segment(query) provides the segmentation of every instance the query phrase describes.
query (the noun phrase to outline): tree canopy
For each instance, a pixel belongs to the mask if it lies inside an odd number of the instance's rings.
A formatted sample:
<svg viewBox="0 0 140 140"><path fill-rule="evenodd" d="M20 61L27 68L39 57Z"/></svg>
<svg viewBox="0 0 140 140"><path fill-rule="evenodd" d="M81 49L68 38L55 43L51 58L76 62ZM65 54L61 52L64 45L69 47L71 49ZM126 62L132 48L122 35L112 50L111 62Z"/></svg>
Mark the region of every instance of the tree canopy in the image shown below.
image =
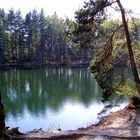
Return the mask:
<svg viewBox="0 0 140 140"><path fill-rule="evenodd" d="M119 0L115 1L109 0L90 0L89 2L85 2L85 5L80 9L76 12L76 21L77 25L75 29L75 34L77 37L77 42L82 46L86 47L87 46L91 47L94 53L94 56L91 63L90 68L91 72L93 72L100 85L106 92L110 91L111 94L113 89L117 90L115 89L113 85L113 70L115 65L122 65L122 66L130 64L133 73L136 86L137 87L139 92L140 79L139 81L139 79L136 65L135 60L135 58L137 63L139 61L139 57L136 52L135 50L138 50L139 39L139 34L138 30L139 26L137 23L137 19L131 18L128 23L125 16L125 11ZM115 2L118 4L118 8L121 16L122 16L122 20L116 21L115 20L111 21L108 17L108 7L111 7ZM123 75L119 80L123 81L124 77ZM135 95L132 96L139 96L139 94ZM139 66L139 63L136 64ZM131 46L134 45L133 47ZM118 85L117 88L118 89Z"/></svg>

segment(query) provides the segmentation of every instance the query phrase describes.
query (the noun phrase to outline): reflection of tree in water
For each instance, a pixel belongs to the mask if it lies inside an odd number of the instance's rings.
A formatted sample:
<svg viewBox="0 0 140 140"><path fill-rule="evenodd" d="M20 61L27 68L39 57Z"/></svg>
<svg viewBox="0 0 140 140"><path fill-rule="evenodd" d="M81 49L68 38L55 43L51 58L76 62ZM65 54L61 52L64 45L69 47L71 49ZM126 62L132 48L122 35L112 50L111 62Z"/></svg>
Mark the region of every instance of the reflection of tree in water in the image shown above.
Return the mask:
<svg viewBox="0 0 140 140"><path fill-rule="evenodd" d="M26 109L30 112L35 115L37 115L45 113L46 109L50 109L56 111L57 111L64 102L67 101L71 100L80 102L87 106L89 106L92 101L100 101L100 89L94 79L89 72L85 69L73 69L75 70L67 69L50 69L46 70L42 69L44 70L16 70L1 72L0 77L1 81L0 82L0 87L4 101L5 105L5 108L7 115L13 114L11 115L15 116L20 115L24 113L25 109Z"/></svg>

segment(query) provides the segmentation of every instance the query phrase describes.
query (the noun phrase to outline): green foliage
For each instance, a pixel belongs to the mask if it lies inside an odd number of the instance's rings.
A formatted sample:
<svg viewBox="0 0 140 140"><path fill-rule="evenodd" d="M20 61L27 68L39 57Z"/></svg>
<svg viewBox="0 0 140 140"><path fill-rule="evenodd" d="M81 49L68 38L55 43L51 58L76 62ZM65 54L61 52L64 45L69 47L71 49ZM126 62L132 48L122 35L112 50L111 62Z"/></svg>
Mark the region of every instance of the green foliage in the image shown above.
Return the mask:
<svg viewBox="0 0 140 140"><path fill-rule="evenodd" d="M133 80L128 77L124 76L124 74L120 74L122 75L118 76L118 79L114 81L116 82L113 83L113 88L116 93L120 95L126 95L130 97L130 98L135 97L136 97L140 98L139 91L138 93L139 90L138 89L139 87L132 81Z"/></svg>
<svg viewBox="0 0 140 140"><path fill-rule="evenodd" d="M97 80L100 86L104 89L111 89L112 87L111 88L112 84L113 72L112 59L111 55L106 56L108 57L103 57L105 56L101 54L101 56L98 56L91 61L90 68L91 72L94 73L95 77ZM105 51L104 53L106 53Z"/></svg>
<svg viewBox="0 0 140 140"><path fill-rule="evenodd" d="M127 85L126 85L122 87L117 89L116 93L119 95L125 95L131 97L129 98L136 97L140 98L139 92L138 91L135 87L135 85L134 85L131 87Z"/></svg>
<svg viewBox="0 0 140 140"><path fill-rule="evenodd" d="M118 79L115 79L114 72L114 68L117 66L121 66L125 67L130 64L129 60L128 51L126 46L126 42L125 38L124 29L119 20L115 20L107 19L106 7L110 6L113 2L108 0L104 1L90 0L89 2L85 3L85 5L80 9L76 13L76 20L77 26L75 30L77 34L77 38L78 42L80 42L82 47L84 47L89 46L93 51L93 57L90 65L90 69L92 73L94 73L95 77L97 80L100 86L105 90L115 91L121 93L127 93L127 95L138 97L138 91L135 85L131 83L132 84L128 84L127 79L126 81L122 78L123 76ZM133 18L128 22L128 24L129 30L133 47L134 55L136 62L139 67L140 64L140 56L139 52L140 34L139 36L140 23L139 19Z"/></svg>

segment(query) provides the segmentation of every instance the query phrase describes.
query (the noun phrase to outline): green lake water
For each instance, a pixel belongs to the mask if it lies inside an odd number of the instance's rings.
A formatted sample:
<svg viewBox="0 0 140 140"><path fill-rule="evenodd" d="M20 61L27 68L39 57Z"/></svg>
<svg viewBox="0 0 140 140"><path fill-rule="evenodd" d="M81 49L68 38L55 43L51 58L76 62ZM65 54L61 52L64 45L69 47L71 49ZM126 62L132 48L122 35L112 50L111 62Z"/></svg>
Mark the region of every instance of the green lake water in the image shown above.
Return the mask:
<svg viewBox="0 0 140 140"><path fill-rule="evenodd" d="M102 96L102 91L98 85L92 74L86 69L64 69L49 69L27 70L16 70L0 71L0 91L2 94L2 98L4 103L6 116L6 125L12 127L19 127L19 130L24 132L27 131L32 130L36 128L51 129L56 129L60 128L63 130L67 130L76 129L80 127L85 127L89 125L98 121L98 114L103 109L105 105L101 102ZM126 106L125 102L122 106ZM116 108L120 110L120 107Z"/></svg>

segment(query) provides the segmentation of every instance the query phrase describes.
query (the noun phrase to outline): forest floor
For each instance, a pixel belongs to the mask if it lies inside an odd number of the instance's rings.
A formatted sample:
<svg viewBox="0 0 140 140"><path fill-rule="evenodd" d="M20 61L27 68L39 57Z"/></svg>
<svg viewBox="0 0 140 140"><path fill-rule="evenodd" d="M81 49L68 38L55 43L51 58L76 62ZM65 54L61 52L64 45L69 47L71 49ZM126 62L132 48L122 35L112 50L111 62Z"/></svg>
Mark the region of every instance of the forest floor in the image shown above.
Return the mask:
<svg viewBox="0 0 140 140"><path fill-rule="evenodd" d="M41 129L28 132L26 134L22 134L14 137L16 137L12 139L16 139L35 140L41 139L44 140L46 139L51 140L120 140L124 139L129 140L127 139L135 140L139 140L140 138L140 109L139 107L135 107L134 105L130 103L128 106L121 110L115 112L106 117L103 118L98 124L89 126L89 127L84 128L80 128L76 130L63 131L61 130L49 130L45 131Z"/></svg>

